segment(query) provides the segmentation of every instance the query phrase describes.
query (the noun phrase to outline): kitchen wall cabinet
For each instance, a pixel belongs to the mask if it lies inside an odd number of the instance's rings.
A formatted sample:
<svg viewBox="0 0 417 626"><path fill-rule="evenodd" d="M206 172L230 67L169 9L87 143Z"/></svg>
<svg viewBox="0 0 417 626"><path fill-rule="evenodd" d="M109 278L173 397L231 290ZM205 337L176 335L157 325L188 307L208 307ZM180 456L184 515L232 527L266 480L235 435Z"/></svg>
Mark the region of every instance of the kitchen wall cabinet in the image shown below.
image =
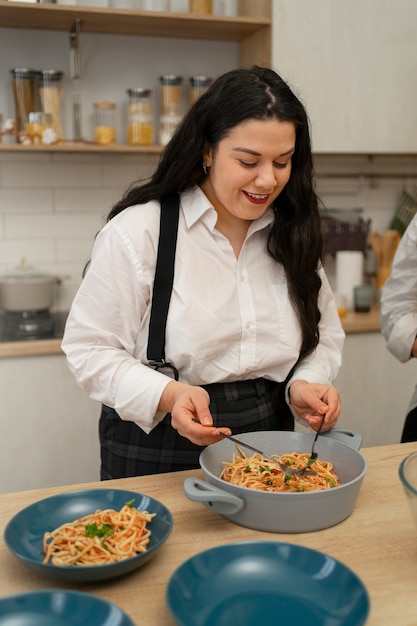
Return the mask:
<svg viewBox="0 0 417 626"><path fill-rule="evenodd" d="M0 395L1 399L0 422L0 492L5 492L94 481L99 479L100 458L99 453L98 428L99 404L88 399L83 390L79 388L67 367L65 357L61 355L9 358L0 359Z"/></svg>
<svg viewBox="0 0 417 626"><path fill-rule="evenodd" d="M318 153L417 153L417 85L415 71L417 52L417 3L413 0L346 0L339 2L328 0L274 0L272 22L272 65L295 89L306 106L312 122L313 150Z"/></svg>

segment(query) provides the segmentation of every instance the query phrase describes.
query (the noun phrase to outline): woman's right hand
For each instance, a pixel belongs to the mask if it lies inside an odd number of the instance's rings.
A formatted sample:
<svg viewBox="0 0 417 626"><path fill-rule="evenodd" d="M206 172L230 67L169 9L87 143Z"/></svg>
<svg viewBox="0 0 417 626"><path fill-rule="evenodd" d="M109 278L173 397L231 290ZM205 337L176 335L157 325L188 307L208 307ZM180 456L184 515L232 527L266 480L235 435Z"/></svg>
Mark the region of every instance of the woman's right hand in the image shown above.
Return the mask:
<svg viewBox="0 0 417 626"><path fill-rule="evenodd" d="M173 428L177 430L180 435L188 439L193 443L197 445L204 446L212 444L222 439L220 432L231 435L231 430L226 427L217 428L213 426L213 420L209 409L210 397L207 391L201 387L189 385L175 381L171 381L165 389L159 405L159 410L171 413L171 424Z"/></svg>

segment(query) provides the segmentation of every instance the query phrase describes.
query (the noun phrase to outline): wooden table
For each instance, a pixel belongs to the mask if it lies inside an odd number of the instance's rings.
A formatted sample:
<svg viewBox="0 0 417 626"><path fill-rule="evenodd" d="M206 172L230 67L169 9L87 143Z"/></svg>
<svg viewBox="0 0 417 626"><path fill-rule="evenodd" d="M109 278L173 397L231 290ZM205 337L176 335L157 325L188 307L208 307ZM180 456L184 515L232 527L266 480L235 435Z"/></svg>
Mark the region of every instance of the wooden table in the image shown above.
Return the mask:
<svg viewBox="0 0 417 626"><path fill-rule="evenodd" d="M356 572L368 589L371 601L371 611L367 626L417 626L417 533L398 474L399 464L406 455L417 450L417 442L370 448L361 450L369 463L368 471L364 479L355 509L349 518L336 526L324 530L302 534L279 534L256 531L239 526L199 504L190 501L183 495L183 481L188 476L203 476L200 470L125 479L104 483L109 487L137 490L161 501L171 510L174 518L174 528L169 538L156 555L142 568L124 578L98 584L72 586L67 583L65 587L95 594L120 606L139 626L171 626L175 623L170 615L165 602L165 589L170 576L183 561L202 550L221 544L254 539L283 541L318 549L338 559ZM2 596L30 590L60 587L64 586L29 570L11 554L0 539L0 592ZM0 495L0 530L1 538L7 521L21 509L38 500L56 493L82 488L103 486L103 482L82 485L26 491Z"/></svg>

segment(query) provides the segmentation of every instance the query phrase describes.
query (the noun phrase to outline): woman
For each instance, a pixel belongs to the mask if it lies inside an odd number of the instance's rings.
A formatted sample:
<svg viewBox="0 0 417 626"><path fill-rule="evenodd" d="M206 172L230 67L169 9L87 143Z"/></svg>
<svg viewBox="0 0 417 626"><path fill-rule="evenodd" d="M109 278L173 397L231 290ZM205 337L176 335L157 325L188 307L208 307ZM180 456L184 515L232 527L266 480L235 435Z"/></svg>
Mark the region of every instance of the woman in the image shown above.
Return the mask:
<svg viewBox="0 0 417 626"><path fill-rule="evenodd" d="M340 392L331 384L340 366L344 335L321 263L322 244L317 199L313 187L313 168L307 116L301 103L275 71L256 67L231 71L218 78L190 110L163 153L155 172L148 182L131 188L109 213L108 222L96 238L90 265L71 308L62 345L72 372L91 398L103 403L100 425L102 479L195 468L202 447L221 440L221 435L247 431L280 429L280 417L275 411L273 397L277 382L283 382L296 364L287 386L287 397L294 415L316 430L324 414L323 431L334 426L340 413ZM171 371L156 371L149 366L146 355L158 240L161 198L175 191L180 193L180 214L173 286L166 328L165 358L179 370L179 381L173 380Z"/></svg>

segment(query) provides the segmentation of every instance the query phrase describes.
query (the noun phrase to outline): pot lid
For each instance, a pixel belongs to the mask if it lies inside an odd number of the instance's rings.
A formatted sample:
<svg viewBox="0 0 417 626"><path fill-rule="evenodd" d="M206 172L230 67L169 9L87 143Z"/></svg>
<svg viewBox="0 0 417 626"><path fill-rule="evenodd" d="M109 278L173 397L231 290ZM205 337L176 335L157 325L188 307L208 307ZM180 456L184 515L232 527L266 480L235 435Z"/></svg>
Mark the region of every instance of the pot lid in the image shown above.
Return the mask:
<svg viewBox="0 0 417 626"><path fill-rule="evenodd" d="M4 274L0 275L0 281L7 282L42 281L48 280L55 281L57 277L37 270L27 261L26 257L22 257L20 263L11 271Z"/></svg>

